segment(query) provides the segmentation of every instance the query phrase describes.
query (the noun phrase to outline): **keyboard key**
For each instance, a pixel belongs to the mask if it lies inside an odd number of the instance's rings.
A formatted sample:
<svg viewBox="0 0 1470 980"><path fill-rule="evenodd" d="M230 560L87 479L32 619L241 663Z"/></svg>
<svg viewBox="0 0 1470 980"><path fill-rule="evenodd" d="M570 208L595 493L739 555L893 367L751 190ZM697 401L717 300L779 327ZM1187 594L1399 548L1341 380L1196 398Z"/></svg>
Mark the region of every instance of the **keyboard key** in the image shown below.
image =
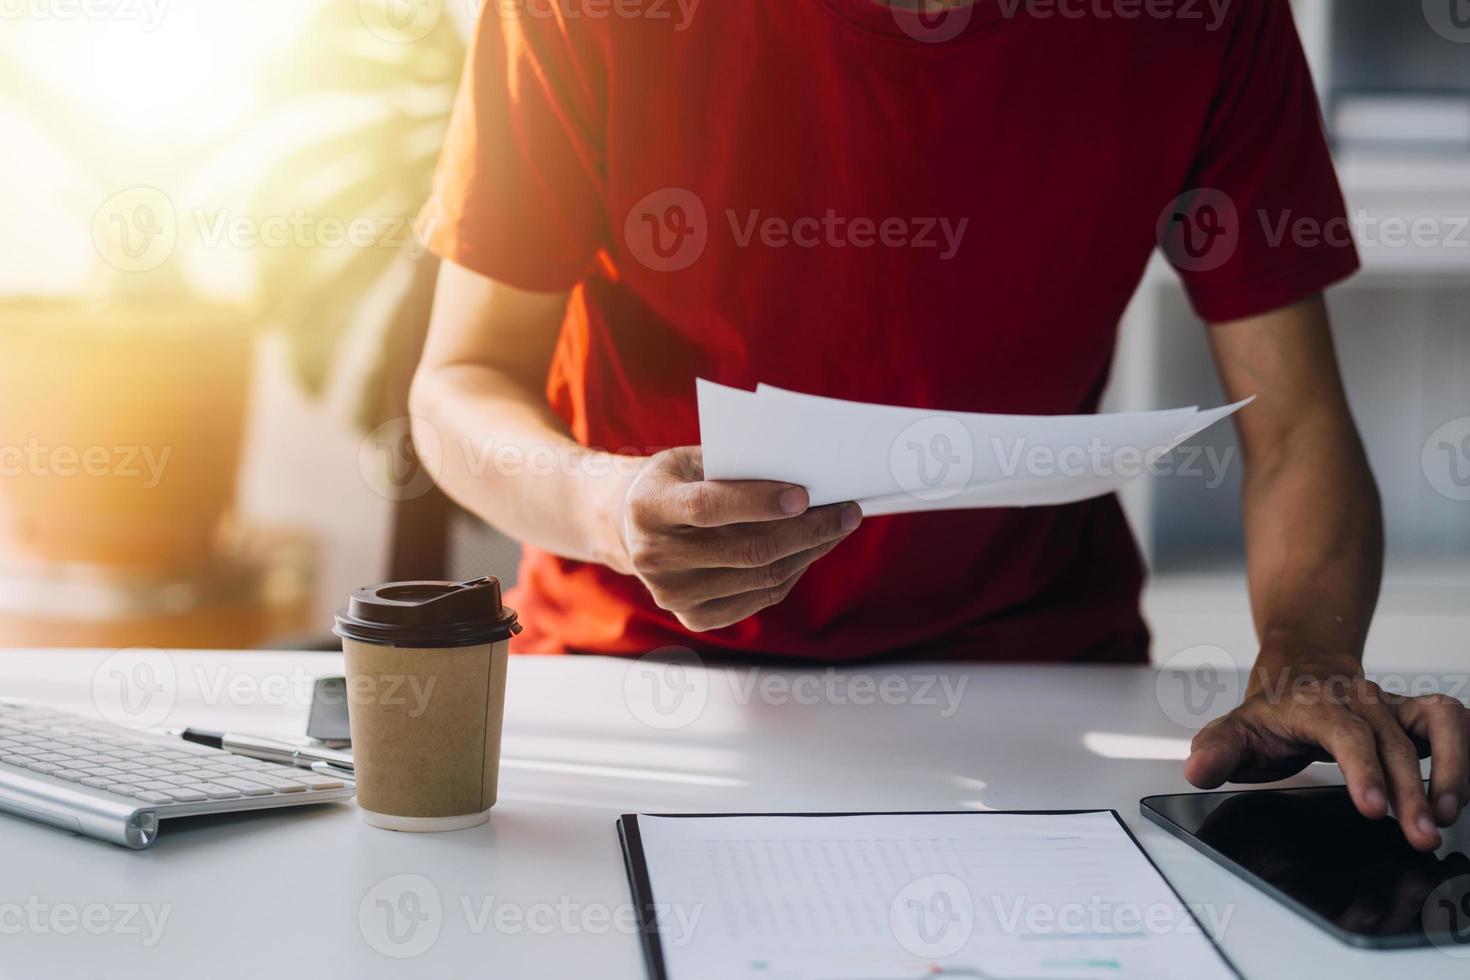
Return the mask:
<svg viewBox="0 0 1470 980"><path fill-rule="evenodd" d="M172 787L167 790L157 792L165 792L174 802L203 802L208 798L204 793L187 789L180 787Z"/></svg>
<svg viewBox="0 0 1470 980"><path fill-rule="evenodd" d="M44 774L50 774L56 772L60 767L54 763L33 760L26 763L26 767L31 770Z"/></svg>
<svg viewBox="0 0 1470 980"><path fill-rule="evenodd" d="M247 776L240 776L239 779L252 781L269 787L280 792L288 793L295 792L302 792L306 790L306 784L293 776L288 778L266 773L252 773Z"/></svg>
<svg viewBox="0 0 1470 980"><path fill-rule="evenodd" d="M202 782L186 788L203 793L211 799L230 799L239 798L244 795L237 790L213 782Z"/></svg>
<svg viewBox="0 0 1470 980"><path fill-rule="evenodd" d="M273 788L251 780L231 778L226 777L215 780L216 784L237 790L245 796L256 796L273 795Z"/></svg>
<svg viewBox="0 0 1470 980"><path fill-rule="evenodd" d="M333 789L340 788L345 785L343 780L314 773L304 773L296 778L305 783L312 789Z"/></svg>
<svg viewBox="0 0 1470 980"><path fill-rule="evenodd" d="M174 802L173 797L162 793L149 791L144 791L134 794L134 798L147 802L160 804Z"/></svg>

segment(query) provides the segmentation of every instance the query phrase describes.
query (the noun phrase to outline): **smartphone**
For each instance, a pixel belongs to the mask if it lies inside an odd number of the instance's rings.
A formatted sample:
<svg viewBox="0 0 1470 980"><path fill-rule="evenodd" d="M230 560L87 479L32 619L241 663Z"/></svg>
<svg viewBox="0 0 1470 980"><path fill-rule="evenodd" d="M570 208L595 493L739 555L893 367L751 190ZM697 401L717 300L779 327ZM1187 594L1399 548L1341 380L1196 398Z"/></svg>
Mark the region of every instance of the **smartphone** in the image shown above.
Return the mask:
<svg viewBox="0 0 1470 980"><path fill-rule="evenodd" d="M307 737L331 748L350 748L351 742L345 677L339 676L320 677L314 682L312 698L307 726Z"/></svg>

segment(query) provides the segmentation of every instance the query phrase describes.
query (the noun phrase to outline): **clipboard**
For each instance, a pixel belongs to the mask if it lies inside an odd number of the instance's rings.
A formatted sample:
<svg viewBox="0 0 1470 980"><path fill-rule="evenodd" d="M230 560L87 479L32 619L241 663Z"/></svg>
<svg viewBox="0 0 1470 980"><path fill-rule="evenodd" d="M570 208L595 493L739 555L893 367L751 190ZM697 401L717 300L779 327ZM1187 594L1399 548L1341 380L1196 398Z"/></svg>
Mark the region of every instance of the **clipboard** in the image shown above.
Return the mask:
<svg viewBox="0 0 1470 980"><path fill-rule="evenodd" d="M649 980L670 980L658 926L656 901L639 825L639 814L623 814L616 823L631 895L636 913L637 929ZM1116 810L1100 808L1066 810L956 811L865 811L762 813L758 812L693 814L685 813L645 814L641 816L695 820L728 817L755 818L769 817L806 818L833 818L871 816L887 816L900 817L961 815L979 819L996 816L1059 816L1106 813L1111 816L1131 844L1164 883L1169 893L1183 908L1189 909L1182 897ZM1213 952L1230 975L1240 979L1242 975L1213 937L1190 911L1190 916Z"/></svg>

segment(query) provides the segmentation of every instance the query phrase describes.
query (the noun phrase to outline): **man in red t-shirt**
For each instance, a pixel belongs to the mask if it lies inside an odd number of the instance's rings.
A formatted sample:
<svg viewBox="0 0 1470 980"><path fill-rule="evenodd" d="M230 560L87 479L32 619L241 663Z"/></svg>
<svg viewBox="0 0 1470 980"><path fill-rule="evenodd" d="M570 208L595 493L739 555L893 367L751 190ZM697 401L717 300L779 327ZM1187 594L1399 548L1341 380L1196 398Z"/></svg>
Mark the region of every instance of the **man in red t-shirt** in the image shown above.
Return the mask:
<svg viewBox="0 0 1470 980"><path fill-rule="evenodd" d="M1328 753L1339 760L1359 809L1382 816L1392 801L1414 845L1432 849L1468 795L1465 709L1447 698L1386 703L1361 675L1362 648L1380 582L1381 508L1340 383L1321 291L1358 267L1307 68L1285 0L1179 5L1035 5L1022 0L957 0L917 14L897 0L744 0L696 5L497 0L481 16L424 226L445 265L412 407L420 436L431 428L443 453L438 480L459 503L526 544L518 591L523 651L634 654L670 645L842 661L881 656L1143 662L1149 639L1138 609L1142 564L1115 497L1050 508L977 510L864 519L856 504L811 508L801 486L703 480L694 379L750 388L762 382L819 395L943 410L1027 414L1093 413L1107 381L1119 318L1161 243L1204 320L1228 395L1258 398L1240 417L1249 580L1262 647L1245 703L1201 732L1185 771L1197 785L1283 776ZM1420 789L1417 757L1432 743L1436 760L1430 797ZM1319 696L1333 679L1347 680L1343 697Z"/></svg>

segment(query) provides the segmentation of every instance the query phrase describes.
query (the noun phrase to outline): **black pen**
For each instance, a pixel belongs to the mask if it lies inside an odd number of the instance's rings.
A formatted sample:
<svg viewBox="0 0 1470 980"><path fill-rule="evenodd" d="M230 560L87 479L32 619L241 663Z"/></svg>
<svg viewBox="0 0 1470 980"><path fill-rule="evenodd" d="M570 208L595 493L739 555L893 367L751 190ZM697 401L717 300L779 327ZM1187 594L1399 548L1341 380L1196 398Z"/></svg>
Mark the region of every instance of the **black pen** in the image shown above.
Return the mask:
<svg viewBox="0 0 1470 980"><path fill-rule="evenodd" d="M297 743L270 737L227 732L219 732L190 727L169 730L169 734L187 741L247 757L309 769L318 763L324 764L340 775L350 775L354 770L351 753L319 746Z"/></svg>

